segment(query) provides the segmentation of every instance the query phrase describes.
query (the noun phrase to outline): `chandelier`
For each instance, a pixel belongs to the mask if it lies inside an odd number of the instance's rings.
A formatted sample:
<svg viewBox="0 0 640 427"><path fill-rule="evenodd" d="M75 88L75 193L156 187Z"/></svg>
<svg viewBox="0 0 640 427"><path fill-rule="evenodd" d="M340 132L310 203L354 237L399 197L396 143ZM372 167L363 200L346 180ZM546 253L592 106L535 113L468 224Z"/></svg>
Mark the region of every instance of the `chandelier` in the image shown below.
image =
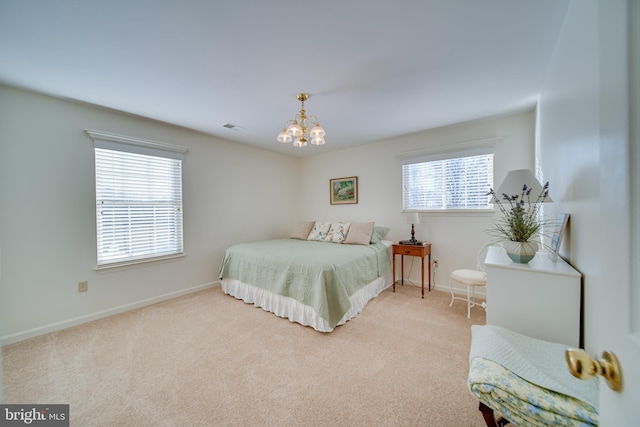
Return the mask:
<svg viewBox="0 0 640 427"><path fill-rule="evenodd" d="M301 103L301 109L294 119L286 121L283 130L277 135L277 141L284 143L289 143L293 141L293 146L300 148L306 146L309 139L312 145L321 145L325 144L325 131L319 124L316 116L307 116L304 107L304 103L309 97L309 93L298 93L297 98ZM313 128L309 129L313 122Z"/></svg>

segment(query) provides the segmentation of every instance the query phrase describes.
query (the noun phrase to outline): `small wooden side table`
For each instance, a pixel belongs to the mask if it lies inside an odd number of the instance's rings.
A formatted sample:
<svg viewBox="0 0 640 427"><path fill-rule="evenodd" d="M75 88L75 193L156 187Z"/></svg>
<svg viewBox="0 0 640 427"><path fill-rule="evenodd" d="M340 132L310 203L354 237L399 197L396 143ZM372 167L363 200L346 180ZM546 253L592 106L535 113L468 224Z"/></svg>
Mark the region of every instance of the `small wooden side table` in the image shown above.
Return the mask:
<svg viewBox="0 0 640 427"><path fill-rule="evenodd" d="M404 277L404 257L405 255L409 256L420 257L422 261L422 268L421 272L422 282L422 298L424 298L425 278L425 257L428 257L428 290L431 291L431 283L430 279L431 275L431 243L426 243L422 245L416 245L394 244L392 246L393 262L393 292L395 292L395 287L396 277L395 273L396 267L395 263L396 255L401 255L401 284L403 287Z"/></svg>

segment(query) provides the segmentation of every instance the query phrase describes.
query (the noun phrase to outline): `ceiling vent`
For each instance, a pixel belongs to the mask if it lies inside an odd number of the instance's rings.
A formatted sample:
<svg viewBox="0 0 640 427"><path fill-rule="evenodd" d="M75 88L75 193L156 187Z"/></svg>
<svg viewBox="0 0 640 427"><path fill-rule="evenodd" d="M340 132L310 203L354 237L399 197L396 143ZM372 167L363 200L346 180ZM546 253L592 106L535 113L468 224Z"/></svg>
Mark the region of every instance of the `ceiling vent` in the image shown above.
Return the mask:
<svg viewBox="0 0 640 427"><path fill-rule="evenodd" d="M247 128L241 127L243 126L235 125L230 123L226 123L222 126L225 127L225 128L237 131L245 130Z"/></svg>

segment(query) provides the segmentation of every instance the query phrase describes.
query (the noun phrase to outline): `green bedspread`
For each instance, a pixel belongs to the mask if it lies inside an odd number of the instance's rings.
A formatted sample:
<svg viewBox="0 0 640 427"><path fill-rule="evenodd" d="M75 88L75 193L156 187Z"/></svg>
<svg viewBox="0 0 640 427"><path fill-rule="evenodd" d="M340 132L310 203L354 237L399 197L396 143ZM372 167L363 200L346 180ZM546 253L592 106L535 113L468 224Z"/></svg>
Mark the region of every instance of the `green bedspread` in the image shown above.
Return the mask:
<svg viewBox="0 0 640 427"><path fill-rule="evenodd" d="M238 244L227 249L218 277L234 279L262 288L279 295L293 298L306 305L313 307L318 315L329 322L330 328L334 328L351 306L349 298L359 289L381 276L391 273L391 264L388 249L383 243L373 243L369 245L351 245L291 239L282 239Z"/></svg>

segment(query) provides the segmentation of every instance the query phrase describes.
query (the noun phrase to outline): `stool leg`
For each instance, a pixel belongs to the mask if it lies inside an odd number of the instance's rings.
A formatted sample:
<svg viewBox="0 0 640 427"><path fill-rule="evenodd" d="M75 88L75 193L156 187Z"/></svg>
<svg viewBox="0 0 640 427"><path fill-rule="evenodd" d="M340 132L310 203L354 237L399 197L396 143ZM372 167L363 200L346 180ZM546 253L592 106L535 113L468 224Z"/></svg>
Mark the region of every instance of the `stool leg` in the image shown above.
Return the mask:
<svg viewBox="0 0 640 427"><path fill-rule="evenodd" d="M451 298L450 307L453 305L455 297L454 298L454 293L452 287L452 279L450 278L449 282L449 286L451 294Z"/></svg>

